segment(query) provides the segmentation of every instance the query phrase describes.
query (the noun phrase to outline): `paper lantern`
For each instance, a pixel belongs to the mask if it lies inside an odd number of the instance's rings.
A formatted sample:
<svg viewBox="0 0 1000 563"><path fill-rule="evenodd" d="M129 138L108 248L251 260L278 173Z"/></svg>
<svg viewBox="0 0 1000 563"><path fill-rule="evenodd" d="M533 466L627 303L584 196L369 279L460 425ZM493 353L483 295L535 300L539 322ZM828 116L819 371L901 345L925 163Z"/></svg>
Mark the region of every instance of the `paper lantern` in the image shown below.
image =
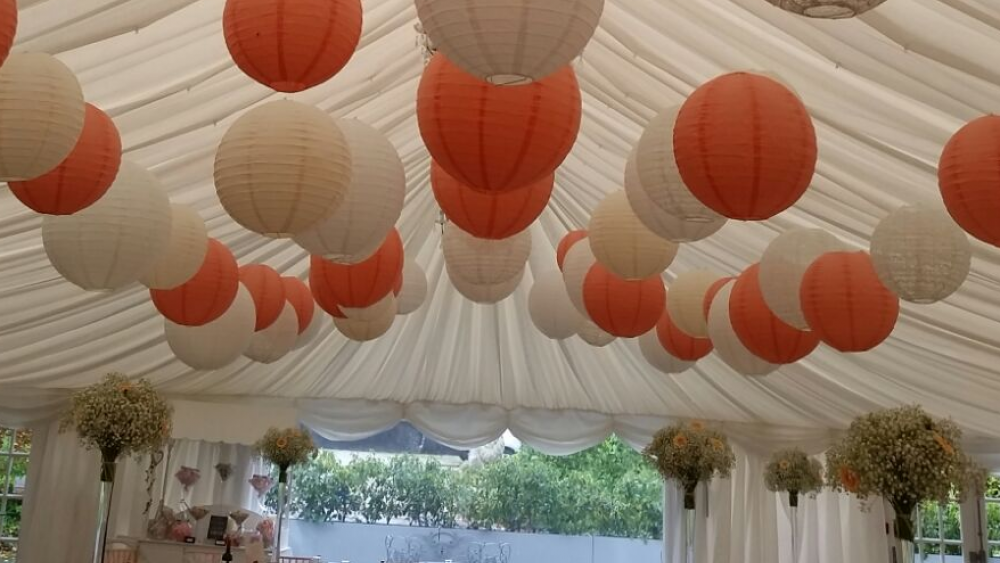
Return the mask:
<svg viewBox="0 0 1000 563"><path fill-rule="evenodd" d="M719 291L729 282L736 279L733 277L725 277L717 280L710 285L706 291L703 304L703 312L706 322L708 322L711 307Z"/></svg>
<svg viewBox="0 0 1000 563"><path fill-rule="evenodd" d="M512 295L523 279L524 269L508 280L493 284L479 284L473 283L462 277L455 274L449 266L447 272L452 284L459 293L469 300L481 304L496 304Z"/></svg>
<svg viewBox="0 0 1000 563"><path fill-rule="evenodd" d="M12 47L16 33L18 20L17 0L0 0L0 65L2 65L8 56Z"/></svg>
<svg viewBox="0 0 1000 563"><path fill-rule="evenodd" d="M635 172L638 178L638 184L655 206L669 216L688 223L706 223L712 225L725 223L725 218L709 208L694 196L682 180L674 157L674 128L679 107L672 107L656 116L647 126L635 148Z"/></svg>
<svg viewBox="0 0 1000 563"><path fill-rule="evenodd" d="M842 352L860 352L870 350L888 338L896 323L899 312L899 300L879 279L869 254L862 252L832 252L823 255L812 263L803 276L800 296L805 317L810 327L823 342Z"/></svg>
<svg viewBox="0 0 1000 563"><path fill-rule="evenodd" d="M529 314L533 323L537 329L550 339L559 340L567 339L576 334L582 325L584 319L570 300L565 287L561 273L557 271L553 271L544 274L537 279L533 285L529 294L528 305Z"/></svg>
<svg viewBox="0 0 1000 563"><path fill-rule="evenodd" d="M1000 246L1000 199L1000 116L989 115L974 120L962 127L949 141L943 151L939 166L939 185L946 207L953 218L966 232L979 239L995 246Z"/></svg>
<svg viewBox="0 0 1000 563"><path fill-rule="evenodd" d="M656 331L650 331L638 337L638 344L642 355L650 365L667 375L683 373L693 366L693 362L684 361L674 356L662 346L657 336Z"/></svg>
<svg viewBox="0 0 1000 563"><path fill-rule="evenodd" d="M328 283L323 279L319 268L311 267L310 272L309 286L315 302L318 306L331 316L339 318L345 318L340 306ZM313 257L311 264L315 262L319 258Z"/></svg>
<svg viewBox="0 0 1000 563"><path fill-rule="evenodd" d="M154 265L143 274L138 281L150 289L172 289L190 280L200 269L208 249L208 237L207 228L203 220L197 212L189 206L180 204L171 204L171 231L166 247L160 254Z"/></svg>
<svg viewBox="0 0 1000 563"><path fill-rule="evenodd" d="M791 206L801 197L811 182L817 161L816 133L807 110L796 94L774 79L757 74L738 72L721 76L701 86L688 98L678 113L674 130L674 156L683 182L702 203L725 217L743 220L761 220L770 218Z"/></svg>
<svg viewBox="0 0 1000 563"><path fill-rule="evenodd" d="M416 0L416 6L422 27L435 47L468 74L495 84L508 84L541 79L567 65L580 54L593 35L603 12L604 0L550 0L543 2L532 0L504 0L486 3L473 0Z"/></svg>
<svg viewBox="0 0 1000 563"><path fill-rule="evenodd" d="M239 282L239 268L231 251L219 241L210 238L204 259L197 273L190 280L175 288L167 290L150 289L152 300L158 311L168 319L178 324L186 326L203 326L219 318L228 310L241 286Z"/></svg>
<svg viewBox="0 0 1000 563"><path fill-rule="evenodd" d="M242 115L225 133L215 157L214 176L217 193L224 209L237 223L254 232L277 238L286 238L310 229L332 214L343 201L348 190L352 173L351 155L345 138L334 120L317 108L292 101L282 100L263 104Z"/></svg>
<svg viewBox="0 0 1000 563"><path fill-rule="evenodd" d="M0 132L0 181L17 181L37 178L53 170L69 156L83 131L86 111L81 87L75 76L66 65L48 54L36 53L14 53L9 56L0 68Z"/></svg>
<svg viewBox="0 0 1000 563"><path fill-rule="evenodd" d="M814 18L834 19L849 18L859 15L882 4L886 0L766 0L772 4L786 11Z"/></svg>
<svg viewBox="0 0 1000 563"><path fill-rule="evenodd" d="M315 303L308 287L302 281L297 278L286 276L282 276L281 280L283 284L285 297L295 310L298 323L298 334L301 336L308 328L312 322L315 311Z"/></svg>
<svg viewBox="0 0 1000 563"><path fill-rule="evenodd" d="M567 254L574 245L588 236L586 230L574 230L566 234L560 241L557 247L557 252L556 254L558 267L562 272Z"/></svg>
<svg viewBox="0 0 1000 563"><path fill-rule="evenodd" d="M371 321L382 318L389 314L395 315L398 311L398 303L395 295L390 293L374 304L367 307L359 308L349 308L345 307L341 308L344 315L348 320Z"/></svg>
<svg viewBox="0 0 1000 563"><path fill-rule="evenodd" d="M271 364L276 362L292 351L298 336L298 321L294 306L286 301L277 319L267 327L254 333L244 356L258 363Z"/></svg>
<svg viewBox="0 0 1000 563"><path fill-rule="evenodd" d="M615 336L627 338L635 337L654 329L665 307L666 293L662 280L658 275L641 280L626 280L615 275L598 262L589 271L584 282L584 302L590 319L602 329Z"/></svg>
<svg viewBox="0 0 1000 563"><path fill-rule="evenodd" d="M212 370L224 367L239 359L247 349L254 334L255 312L252 298L247 290L237 283L238 290L234 299L228 309L218 318L201 326L186 326L174 323L168 319L164 319L166 340L170 348L177 358L190 367L200 370Z"/></svg>
<svg viewBox="0 0 1000 563"><path fill-rule="evenodd" d="M674 298L674 291L671 287L667 297L668 308L663 311L657 323L655 331L651 331L656 337L660 346L672 356L682 361L695 362L711 353L713 349L713 343L707 338L694 338L681 331L673 321L669 312L669 304Z"/></svg>
<svg viewBox="0 0 1000 563"><path fill-rule="evenodd" d="M549 200L554 184L554 174L549 175L540 180L513 190L502 192L479 192L460 183L443 170L435 161L431 164L431 183L435 197L446 217L464 231L478 238L493 239L508 238L528 228L543 212Z"/></svg>
<svg viewBox="0 0 1000 563"><path fill-rule="evenodd" d="M362 0L227 0L223 14L223 30L226 43L233 60L242 71L260 83L282 92L298 92L326 82L344 67L357 49L362 29Z"/></svg>
<svg viewBox="0 0 1000 563"><path fill-rule="evenodd" d="M345 318L334 318L334 324L338 331L350 340L361 342L372 341L386 334L392 326L397 312L395 299L389 296L389 306L381 309L381 316L375 316L366 320Z"/></svg>
<svg viewBox="0 0 1000 563"><path fill-rule="evenodd" d="M28 207L39 213L57 215L71 215L93 204L111 187L121 163L122 151L120 135L112 120L104 112L92 105L86 104L84 125L81 133L69 155L54 169L37 178L19 182L13 181L8 184L12 194Z"/></svg>
<svg viewBox="0 0 1000 563"><path fill-rule="evenodd" d="M606 267L616 275L629 280L641 279L660 274L673 262L679 248L677 244L660 238L643 225L632 210L626 194L622 189L606 196L593 212L588 229L590 246L598 262Z"/></svg>
<svg viewBox="0 0 1000 563"><path fill-rule="evenodd" d="M402 163L395 149L385 136L370 126L355 120L339 120L338 124L344 135L351 152L352 172L350 184L343 202L331 215L312 228L294 237L294 241L312 254L319 255L333 262L349 264L360 262L370 257L379 247L400 216L404 204L406 179Z"/></svg>
<svg viewBox="0 0 1000 563"><path fill-rule="evenodd" d="M697 338L704 338L708 337L707 320L707 314L705 306L707 292L722 276L714 272L702 270L693 270L680 273L671 285L667 308L672 321L680 331L689 336Z"/></svg>
<svg viewBox="0 0 1000 563"><path fill-rule="evenodd" d="M275 322L285 308L286 302L285 286L280 274L269 266L257 264L252 264L239 267L239 281L250 291L255 303L256 315L255 331L260 331L268 327Z"/></svg>
<svg viewBox="0 0 1000 563"><path fill-rule="evenodd" d="M723 286L715 295L711 303L708 323L710 338L720 359L737 373L746 376L764 376L776 370L779 366L756 356L745 347L733 328L730 316L730 298L734 284L730 279Z"/></svg>
<svg viewBox="0 0 1000 563"><path fill-rule="evenodd" d="M475 285L495 285L508 281L521 274L531 251L531 230L525 230L509 238L501 240L480 239L468 234L452 223L445 224L442 244L445 261L450 271L457 276Z"/></svg>
<svg viewBox="0 0 1000 563"><path fill-rule="evenodd" d="M325 284L340 307L363 308L374 304L391 292L403 268L404 255L402 241L397 230L392 229L377 252L362 262L350 265L336 264L316 256L312 256L310 278L310 285L315 289L317 285Z"/></svg>
<svg viewBox="0 0 1000 563"><path fill-rule="evenodd" d="M600 348L608 346L618 338L606 332L591 321L586 319L578 332L578 336L588 344L594 347Z"/></svg>
<svg viewBox="0 0 1000 563"><path fill-rule="evenodd" d="M730 319L733 329L745 347L756 356L775 364L788 364L793 363L809 355L819 344L819 337L814 333L797 329L785 323L768 308L761 291L759 280L759 263L748 267L737 279L730 294Z"/></svg>
<svg viewBox="0 0 1000 563"><path fill-rule="evenodd" d="M314 314L306 330L300 333L292 350L301 349L313 343L318 337L326 321L326 315Z"/></svg>
<svg viewBox="0 0 1000 563"><path fill-rule="evenodd" d="M553 173L567 156L577 137L582 110L580 89L573 69L567 66L548 77L528 85L508 86L493 86L463 72L440 53L433 57L426 67L418 89L417 114L421 135L430 154L450 175L467 186L484 191L504 191L518 188L540 180Z"/></svg>
<svg viewBox="0 0 1000 563"><path fill-rule="evenodd" d="M803 314L799 294L802 276L815 259L826 253L845 249L845 244L831 234L821 229L806 229L800 228L786 231L773 240L765 251L760 261L759 280L761 291L769 309L780 319L792 327L807 331L809 327Z"/></svg>
<svg viewBox="0 0 1000 563"><path fill-rule="evenodd" d="M584 281L592 266L596 264L596 260L590 248L589 239L583 239L573 246L566 255L563 270L563 278L566 289L571 302L584 317L589 318L583 296Z"/></svg>
<svg viewBox="0 0 1000 563"><path fill-rule="evenodd" d="M55 269L67 280L84 289L93 290L114 290L135 282L153 266L167 247L170 239L172 212L168 197L155 177L144 169L130 162L124 162L114 183L101 200L76 214L65 216L45 216L42 221L42 240L46 253Z"/></svg>
<svg viewBox="0 0 1000 563"><path fill-rule="evenodd" d="M397 300L397 314L402 315L407 315L413 313L421 307L426 299L428 290L428 285L426 275L424 271L417 263L410 260L406 260L403 267L402 278L403 284Z"/></svg>

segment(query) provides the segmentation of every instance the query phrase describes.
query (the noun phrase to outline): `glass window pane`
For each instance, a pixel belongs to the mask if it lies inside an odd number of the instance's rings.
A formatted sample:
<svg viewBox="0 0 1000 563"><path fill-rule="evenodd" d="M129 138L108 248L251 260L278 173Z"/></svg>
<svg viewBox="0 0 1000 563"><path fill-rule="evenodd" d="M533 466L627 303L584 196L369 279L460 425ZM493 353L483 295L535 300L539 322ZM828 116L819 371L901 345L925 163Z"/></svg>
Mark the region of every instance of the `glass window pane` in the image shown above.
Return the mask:
<svg viewBox="0 0 1000 563"><path fill-rule="evenodd" d="M20 528L22 509L22 499L8 498L6 505L6 510L3 521L2 528L0 528L0 537L18 537Z"/></svg>
<svg viewBox="0 0 1000 563"><path fill-rule="evenodd" d="M1000 541L1000 504L991 502L986 505L987 518L988 540L991 541Z"/></svg>
<svg viewBox="0 0 1000 563"><path fill-rule="evenodd" d="M938 503L928 502L920 506L918 515L921 521L920 524L921 537L929 539L941 539L941 534L939 520L939 507Z"/></svg>
<svg viewBox="0 0 1000 563"><path fill-rule="evenodd" d="M962 539L961 532L961 523L960 508L957 503L950 503L942 508L943 531L943 539L959 541Z"/></svg>
<svg viewBox="0 0 1000 563"><path fill-rule="evenodd" d="M16 543L10 542L0 542L0 563L13 563L16 559Z"/></svg>
<svg viewBox="0 0 1000 563"><path fill-rule="evenodd" d="M28 430L18 430L15 434L13 449L14 453L29 453L31 445L31 432Z"/></svg>

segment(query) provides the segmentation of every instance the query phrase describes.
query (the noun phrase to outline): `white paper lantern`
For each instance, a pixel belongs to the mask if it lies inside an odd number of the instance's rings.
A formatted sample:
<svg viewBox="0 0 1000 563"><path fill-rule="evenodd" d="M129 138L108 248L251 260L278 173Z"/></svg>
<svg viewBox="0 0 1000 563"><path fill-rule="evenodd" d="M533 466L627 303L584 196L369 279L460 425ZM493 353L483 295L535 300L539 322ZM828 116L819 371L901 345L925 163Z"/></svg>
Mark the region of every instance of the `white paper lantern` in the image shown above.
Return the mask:
<svg viewBox="0 0 1000 563"><path fill-rule="evenodd" d="M0 181L28 180L39 177L54 169L70 154L82 132L86 110L82 89L76 77L66 65L50 55L41 53L12 53L0 68Z"/></svg>
<svg viewBox="0 0 1000 563"><path fill-rule="evenodd" d="M772 4L786 11L810 17L826 19L837 19L854 17L874 8L887 0L766 0Z"/></svg>
<svg viewBox="0 0 1000 563"><path fill-rule="evenodd" d="M312 228L294 237L294 241L312 254L321 256L333 262L348 264L359 263L375 253L399 218L404 204L406 178L402 163L395 149L385 136L372 127L357 120L338 120L338 126L344 135L351 153L352 171L350 184L343 202L331 215Z"/></svg>
<svg viewBox="0 0 1000 563"><path fill-rule="evenodd" d="M768 362L754 355L744 346L731 326L729 301L734 282L728 282L716 295L711 305L708 323L709 336L719 357L738 374L748 376L764 376L776 370L779 366Z"/></svg>
<svg viewBox="0 0 1000 563"><path fill-rule="evenodd" d="M190 367L200 370L209 370L222 368L240 358L247 349L254 334L256 315L253 299L248 290L240 283L236 298L224 314L210 323L199 326L184 326L165 319L165 331L167 343L177 358Z"/></svg>
<svg viewBox="0 0 1000 563"><path fill-rule="evenodd" d="M422 26L432 45L467 73L497 84L507 84L541 79L568 64L581 53L593 35L603 10L605 0L416 0L416 7Z"/></svg>
<svg viewBox="0 0 1000 563"><path fill-rule="evenodd" d="M613 273L623 278L631 280L641 279L660 274L673 262L679 248L677 244L659 237L643 225L633 211L624 190L619 190L606 196L594 211L589 224L588 237L591 249L598 261Z"/></svg>
<svg viewBox="0 0 1000 563"><path fill-rule="evenodd" d="M341 311L348 319L362 321L370 321L382 319L391 312L392 316L398 313L398 305L396 296L390 291L386 296L370 306L362 308L354 308L340 307Z"/></svg>
<svg viewBox="0 0 1000 563"><path fill-rule="evenodd" d="M686 362L675 357L668 352L661 344L655 329L646 333L638 338L638 344L642 355L650 365L665 374L677 374L685 372L693 366L694 362Z"/></svg>
<svg viewBox="0 0 1000 563"><path fill-rule="evenodd" d="M561 340L569 338L577 333L581 327L585 319L578 311L568 296L561 271L555 270L544 274L537 278L529 294L528 307L530 316L537 329L550 339Z"/></svg>
<svg viewBox="0 0 1000 563"><path fill-rule="evenodd" d="M374 340L386 334L393 325L396 315L396 300L391 300L392 307L382 309L382 316L373 316L366 320L334 318L334 323L339 332L349 339L360 342L366 342Z"/></svg>
<svg viewBox="0 0 1000 563"><path fill-rule="evenodd" d="M277 238L287 238L310 229L335 212L346 196L352 173L351 155L345 138L334 120L318 108L282 99L259 106L242 115L225 134L216 154L214 176L217 193L224 208L235 221L251 231Z"/></svg>
<svg viewBox="0 0 1000 563"><path fill-rule="evenodd" d="M723 277L719 273L703 270L693 270L680 273L670 286L667 302L667 307L671 318L678 329L690 336L697 338L708 338L708 327L704 311L705 298L708 290L714 283Z"/></svg>
<svg viewBox="0 0 1000 563"><path fill-rule="evenodd" d="M563 263L563 281L571 302L577 310L585 319L590 319L584 302L583 289L585 279L592 266L596 263L596 259L590 247L588 238L579 241L570 248Z"/></svg>
<svg viewBox="0 0 1000 563"><path fill-rule="evenodd" d="M190 280L200 269L208 249L208 235L206 225L198 213L190 206L179 204L172 204L171 234L166 247L156 262L140 279L141 283L151 289L173 289Z"/></svg>
<svg viewBox="0 0 1000 563"><path fill-rule="evenodd" d="M883 284L903 300L921 304L934 303L949 296L960 288L970 273L972 250L967 235L945 211L921 205L903 207L895 211L880 222L873 234L871 241L871 256L877 273Z"/></svg>
<svg viewBox="0 0 1000 563"><path fill-rule="evenodd" d="M248 347L244 355L254 361L265 364L271 364L278 361L289 353L295 345L299 335L297 314L294 308L290 303L286 302L284 308L276 321L267 327L253 334Z"/></svg>
<svg viewBox="0 0 1000 563"><path fill-rule="evenodd" d="M317 308L314 312L312 320L305 330L297 338L292 350L298 350L307 346L317 339L323 327L326 323L328 316L322 313L324 312Z"/></svg>
<svg viewBox="0 0 1000 563"><path fill-rule="evenodd" d="M123 287L134 282L151 269L167 247L171 233L172 209L168 198L157 179L142 167L127 161L123 161L115 182L100 200L75 214L66 216L45 216L42 220L42 240L49 259L57 271L69 281L86 290L111 290Z"/></svg>
<svg viewBox="0 0 1000 563"><path fill-rule="evenodd" d="M579 331L578 336L591 346L601 348L609 345L616 340L616 337L604 331L590 320L585 320Z"/></svg>
<svg viewBox="0 0 1000 563"><path fill-rule="evenodd" d="M526 263L530 255L532 242L529 228L507 239L495 240L479 239L463 231L452 223L445 225L443 240L443 249L444 257L450 273L474 285L491 286L508 282L522 274Z"/></svg>
<svg viewBox="0 0 1000 563"><path fill-rule="evenodd" d="M428 289L428 285L426 275L423 269L415 262L411 260L404 261L403 276L403 282L401 290L397 300L398 315L407 315L413 313L421 307L426 299Z"/></svg>
<svg viewBox="0 0 1000 563"><path fill-rule="evenodd" d="M489 305L498 303L512 295L522 281L524 273L524 268L514 278L495 284L474 284L463 278L455 275L449 267L447 271L454 288L467 299L476 303Z"/></svg>
<svg viewBox="0 0 1000 563"><path fill-rule="evenodd" d="M783 233L773 240L765 251L760 262L759 281L764 299L771 311L784 322L801 330L810 330L801 308L799 293L802 277L814 260L824 253L847 249L845 244L830 233L819 229L793 229Z"/></svg>

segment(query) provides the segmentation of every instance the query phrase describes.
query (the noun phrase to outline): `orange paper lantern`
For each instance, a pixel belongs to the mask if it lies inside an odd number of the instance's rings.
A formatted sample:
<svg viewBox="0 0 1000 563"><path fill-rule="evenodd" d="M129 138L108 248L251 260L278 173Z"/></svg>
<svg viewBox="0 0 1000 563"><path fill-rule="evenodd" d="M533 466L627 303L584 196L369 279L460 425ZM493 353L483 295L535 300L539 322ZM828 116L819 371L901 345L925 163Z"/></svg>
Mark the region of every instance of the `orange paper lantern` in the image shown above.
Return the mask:
<svg viewBox="0 0 1000 563"><path fill-rule="evenodd" d="M569 251L576 243L583 239L587 238L588 234L586 230L575 230L568 233L563 237L558 245L556 255L558 267L562 271L564 262Z"/></svg>
<svg viewBox="0 0 1000 563"><path fill-rule="evenodd" d="M834 252L825 254L813 262L802 278L800 293L803 312L809 326L823 342L842 352L860 352L870 350L888 338L896 323L900 309L898 297L883 285L877 275L870 257L867 252Z"/></svg>
<svg viewBox="0 0 1000 563"><path fill-rule="evenodd" d="M360 0L227 0L223 15L223 25L226 44L235 63L254 80L281 92L298 92L325 82L342 69L353 55L358 45L362 29L362 4Z"/></svg>
<svg viewBox="0 0 1000 563"><path fill-rule="evenodd" d="M228 309L236 297L239 287L239 267L231 251L222 243L214 239L209 239L209 246L202 264L197 274L187 282L175 288L167 290L150 289L150 293L155 306L166 318L177 324L187 326L202 326L222 316Z"/></svg>
<svg viewBox="0 0 1000 563"><path fill-rule="evenodd" d="M284 287L286 300L292 305L296 312L298 323L298 333L301 335L309 326L312 321L315 310L315 303L312 295L308 287L302 281L297 278L286 276L282 276L282 280Z"/></svg>
<svg viewBox="0 0 1000 563"><path fill-rule="evenodd" d="M310 281L309 285L310 291L315 302L318 306L330 315L336 318L346 318L330 288L322 279L319 268L310 268ZM313 256L311 260L315 261L317 257Z"/></svg>
<svg viewBox="0 0 1000 563"><path fill-rule="evenodd" d="M939 167L939 186L946 206L951 216L966 232L979 239L995 246L1000 246L1000 165L1000 116L990 115L972 121L959 130L946 145L942 154Z"/></svg>
<svg viewBox="0 0 1000 563"><path fill-rule="evenodd" d="M104 195L116 178L122 157L122 148L120 134L109 116L93 105L86 104L84 127L76 144L66 159L53 170L40 177L25 181L13 181L9 183L11 191L22 203L38 213L54 215L71 215L93 204ZM0 41L2 41L2 10L0 10Z"/></svg>
<svg viewBox="0 0 1000 563"><path fill-rule="evenodd" d="M0 67L9 54L14 41L17 29L18 19L17 0L0 0Z"/></svg>
<svg viewBox="0 0 1000 563"><path fill-rule="evenodd" d="M240 281L246 286L254 301L256 312L256 319L255 332L263 330L275 322L281 314L286 302L284 283L279 273L269 266L257 264L253 264L240 267L239 272Z"/></svg>
<svg viewBox="0 0 1000 563"><path fill-rule="evenodd" d="M361 263L348 265L333 263L314 255L311 264L310 281L315 296L318 286L326 286L319 291L329 290L330 294L323 297L331 297L338 307L355 308L365 308L378 302L395 288L402 272L404 256L402 241L397 230L393 229L375 254Z"/></svg>
<svg viewBox="0 0 1000 563"><path fill-rule="evenodd" d="M739 72L720 76L697 89L679 110L674 129L674 153L677 166L684 183L699 200L714 211L729 218L745 220L762 220L772 217L794 204L808 188L814 173L817 159L816 133L807 110L795 93L774 79L758 74Z"/></svg>
<svg viewBox="0 0 1000 563"><path fill-rule="evenodd" d="M707 323L712 302L713 302L715 297L724 286L735 278L733 277L723 277L713 283L707 290L704 297L703 308L705 318Z"/></svg>
<svg viewBox="0 0 1000 563"><path fill-rule="evenodd" d="M630 338L639 336L653 329L659 320L665 307L666 299L666 291L662 280L658 275L640 280L626 280L615 275L601 264L595 264L589 271L585 279L583 292L585 305L591 320L607 333L620 337Z"/></svg>
<svg viewBox="0 0 1000 563"><path fill-rule="evenodd" d="M426 67L418 89L417 115L421 135L433 159L456 180L474 189L495 192L515 189L541 180L555 171L569 153L578 134L582 110L580 89L574 72L569 66L545 78L527 85L495 86L464 73L438 52Z"/></svg>
<svg viewBox="0 0 1000 563"><path fill-rule="evenodd" d="M800 330L784 322L771 311L767 305L760 287L759 276L760 264L753 264L737 278L730 296L730 320L734 331L744 346L753 354L773 364L790 364L802 359L812 352L819 345L819 336L815 333Z"/></svg>
<svg viewBox="0 0 1000 563"><path fill-rule="evenodd" d="M656 326L656 333L660 343L668 353L681 360L691 362L697 361L711 353L714 347L710 339L692 337L680 330L670 317L669 311L665 307Z"/></svg>

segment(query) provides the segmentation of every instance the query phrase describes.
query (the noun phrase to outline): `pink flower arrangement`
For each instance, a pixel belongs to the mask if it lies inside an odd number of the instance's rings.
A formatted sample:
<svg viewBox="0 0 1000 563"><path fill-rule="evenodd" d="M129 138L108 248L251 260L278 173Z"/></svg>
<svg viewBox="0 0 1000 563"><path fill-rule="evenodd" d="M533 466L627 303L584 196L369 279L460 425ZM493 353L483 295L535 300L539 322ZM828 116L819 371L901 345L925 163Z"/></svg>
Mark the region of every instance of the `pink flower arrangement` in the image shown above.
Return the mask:
<svg viewBox="0 0 1000 563"><path fill-rule="evenodd" d="M264 519L257 525L256 530L260 535L263 544L266 549L273 545L275 528L274 521L270 519Z"/></svg>
<svg viewBox="0 0 1000 563"><path fill-rule="evenodd" d="M269 476L255 474L249 481L254 490L256 491L259 497L263 497L273 487L274 483L273 479Z"/></svg>
<svg viewBox="0 0 1000 563"><path fill-rule="evenodd" d="M197 483L200 479L200 469L182 466L175 476L183 486L186 494L193 485Z"/></svg>
<svg viewBox="0 0 1000 563"><path fill-rule="evenodd" d="M193 530L191 525L187 522L177 522L170 528L170 537L173 541L182 542L188 537L193 536Z"/></svg>

